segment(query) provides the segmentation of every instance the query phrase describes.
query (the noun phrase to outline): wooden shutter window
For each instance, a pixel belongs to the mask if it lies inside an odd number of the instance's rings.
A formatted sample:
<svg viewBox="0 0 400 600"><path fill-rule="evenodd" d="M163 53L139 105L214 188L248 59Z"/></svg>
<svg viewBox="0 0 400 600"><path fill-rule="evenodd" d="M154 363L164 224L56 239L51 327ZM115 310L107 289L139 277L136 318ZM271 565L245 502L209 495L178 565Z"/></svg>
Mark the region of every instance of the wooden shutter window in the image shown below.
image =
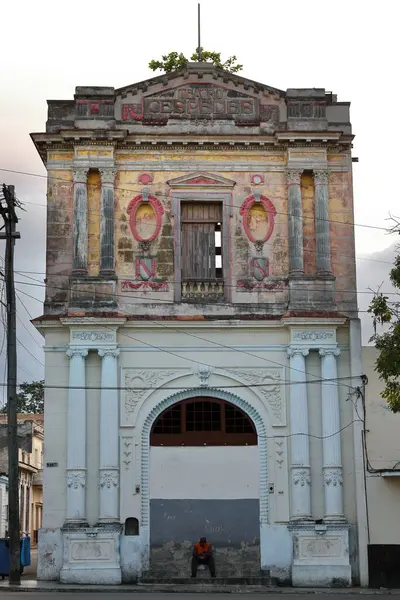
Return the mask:
<svg viewBox="0 0 400 600"><path fill-rule="evenodd" d="M181 243L182 279L186 281L194 280L199 281L215 280L217 278L216 263L216 255L215 232L220 230L220 224L222 220L222 207L221 203L210 203L184 202L181 206ZM218 275L220 275L220 269L218 269Z"/></svg>

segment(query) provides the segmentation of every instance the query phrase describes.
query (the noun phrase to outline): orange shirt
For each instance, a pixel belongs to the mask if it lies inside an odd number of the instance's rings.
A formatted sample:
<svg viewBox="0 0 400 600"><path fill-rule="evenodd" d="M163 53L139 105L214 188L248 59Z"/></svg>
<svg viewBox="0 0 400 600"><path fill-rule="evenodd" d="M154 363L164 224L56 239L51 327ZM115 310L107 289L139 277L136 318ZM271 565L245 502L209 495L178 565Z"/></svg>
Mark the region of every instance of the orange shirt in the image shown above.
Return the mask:
<svg viewBox="0 0 400 600"><path fill-rule="evenodd" d="M194 546L195 549L197 554L208 553L211 549L211 544L207 542L203 545L202 545L199 543L195 543Z"/></svg>

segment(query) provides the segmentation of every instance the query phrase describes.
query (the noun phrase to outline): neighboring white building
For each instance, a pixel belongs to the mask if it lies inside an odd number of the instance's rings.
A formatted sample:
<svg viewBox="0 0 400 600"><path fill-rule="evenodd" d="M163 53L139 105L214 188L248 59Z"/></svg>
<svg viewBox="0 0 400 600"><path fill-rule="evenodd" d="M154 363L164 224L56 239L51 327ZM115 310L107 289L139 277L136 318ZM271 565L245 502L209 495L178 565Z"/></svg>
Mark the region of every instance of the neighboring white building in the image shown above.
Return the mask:
<svg viewBox="0 0 400 600"><path fill-rule="evenodd" d="M8 477L5 475L0 475L0 538L6 537L6 533L8 529Z"/></svg>
<svg viewBox="0 0 400 600"><path fill-rule="evenodd" d="M384 387L375 370L375 363L378 355L375 347L363 347L363 364L368 380L365 390L365 434L366 446L365 469L368 509L368 531L369 573L370 585L377 588L382 587L398 588L400 584L400 525L398 517L400 502L400 415L390 411L381 395Z"/></svg>
<svg viewBox="0 0 400 600"><path fill-rule="evenodd" d="M115 583L134 581L149 571L156 576L189 576L191 544L205 534L215 546L217 573L250 576L264 571L293 586L367 584L367 549L361 427L349 395L362 382L361 345L356 303L353 216L350 107L322 89L280 90L221 71L203 63L192 63L183 71L121 88L77 88L74 100L50 101L46 132L31 135L48 171L47 288L44 315L33 321L44 336L46 361L44 506L43 527L39 535L38 578L85 583Z"/></svg>

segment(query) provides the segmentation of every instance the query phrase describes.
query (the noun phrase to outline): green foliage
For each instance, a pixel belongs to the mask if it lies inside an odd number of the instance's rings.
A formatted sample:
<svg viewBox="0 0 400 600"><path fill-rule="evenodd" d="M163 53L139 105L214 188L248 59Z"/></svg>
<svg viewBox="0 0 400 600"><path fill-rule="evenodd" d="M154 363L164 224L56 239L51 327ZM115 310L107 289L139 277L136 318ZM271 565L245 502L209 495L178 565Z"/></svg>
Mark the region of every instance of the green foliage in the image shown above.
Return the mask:
<svg viewBox="0 0 400 600"><path fill-rule="evenodd" d="M162 56L162 60L151 60L148 67L153 71L160 70L166 73L174 72L185 67L189 61L182 53L175 52L171 52L168 54ZM222 69L231 73L235 73L243 69L243 65L237 64L237 56L230 56L225 62L222 62L221 53L206 51L201 46L200 51L200 62L207 62L211 63L216 67ZM196 50L190 57L190 61L199 61L199 55Z"/></svg>
<svg viewBox="0 0 400 600"><path fill-rule="evenodd" d="M149 68L153 71L160 70L169 73L183 68L188 64L188 60L182 53L178 54L177 52L172 52L167 55L162 55L162 61L158 61L154 60L150 61Z"/></svg>
<svg viewBox="0 0 400 600"><path fill-rule="evenodd" d="M383 398L387 401L388 407L395 413L400 412L400 301L389 301L389 297L384 295L378 290L370 304L368 311L373 317L374 330L375 332L371 339L374 342L379 354L375 367L380 379L384 382L385 388L382 394ZM392 283L396 288L400 289L400 255L397 255L394 262L394 266L390 273L390 279ZM377 324L382 325L389 325L388 330L381 334L377 334Z"/></svg>
<svg viewBox="0 0 400 600"><path fill-rule="evenodd" d="M28 383L26 382L19 385L20 390L17 395L17 413L39 414L44 412L44 380ZM2 408L1 412L6 413L7 411L7 406Z"/></svg>

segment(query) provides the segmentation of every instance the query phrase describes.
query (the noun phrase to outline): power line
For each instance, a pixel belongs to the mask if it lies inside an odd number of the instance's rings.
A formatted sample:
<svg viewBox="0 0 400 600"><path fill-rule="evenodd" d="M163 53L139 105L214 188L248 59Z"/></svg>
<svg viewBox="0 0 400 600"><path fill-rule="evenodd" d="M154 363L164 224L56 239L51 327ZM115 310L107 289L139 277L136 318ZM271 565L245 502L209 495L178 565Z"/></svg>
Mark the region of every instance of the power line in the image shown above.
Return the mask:
<svg viewBox="0 0 400 600"><path fill-rule="evenodd" d="M146 298L139 292L130 291L125 294L119 294L111 292L100 292L97 294L106 297L116 297L127 298L132 297L155 302L165 302L171 304L176 304L173 300ZM42 288L66 291L71 291L72 287L64 287L52 285L51 283L45 283L38 279L19 273L24 277L37 283L32 283L24 281L16 281L17 284ZM373 295L376 293L372 290L342 289L338 288L335 292L337 294L364 294ZM332 294L331 290L322 290L319 288L307 288L307 291ZM398 296L399 292L384 292L379 292L380 294ZM304 288L296 288L291 286L290 291L304 291ZM231 284L224 285L224 287L236 289L237 285ZM354 304L354 301L339 301L341 304L345 303ZM177 281L169 280L164 283L172 284L177 283ZM138 281L135 279L127 278L123 278L124 281ZM208 302L208 304L221 306L221 303ZM277 283L284 281L286 281L283 279L276 282ZM269 290L260 290L261 293ZM259 293L256 289L254 293ZM265 302L260 303L265 305ZM287 288L289 291L289 286Z"/></svg>
<svg viewBox="0 0 400 600"><path fill-rule="evenodd" d="M228 389L246 389L276 387L282 385L286 386L331 383L352 379L362 379L363 375L352 376L321 379L321 378L303 383L289 381L280 379L270 383L240 384L217 386L212 386L204 387L205 392L215 390L221 387ZM74 390L99 391L103 390L110 391L134 391L153 390L160 390L160 387L152 386L97 386L88 385L76 386L57 384L43 384L44 389ZM191 388L187 386L172 386L168 385L164 390L171 390L178 391L192 389L197 390L200 386L192 386ZM225 371L226 367L217 367ZM353 386L346 386L353 390ZM3 382L0 387L7 384Z"/></svg>
<svg viewBox="0 0 400 600"><path fill-rule="evenodd" d="M303 373L304 371L292 367L285 364L281 363L239 349L216 342L207 338L203 338L182 330L177 330L167 325L163 325L160 321L150 320L148 321L171 330L175 333L183 333L190 336L227 349L244 353L249 355L253 358L256 358L283 368L288 368ZM163 352L184 360L213 368L213 365L183 356L161 347L150 343L135 337L124 331L124 337L128 337L140 343L153 348L161 352ZM124 316L132 316L125 313L119 313ZM318 376L305 372L313 377L317 377ZM347 385L345 387L351 389L351 386ZM105 326L105 328L112 329ZM21 290L17 289L20 293ZM40 302L37 298L36 300Z"/></svg>
<svg viewBox="0 0 400 600"><path fill-rule="evenodd" d="M303 214L301 218L306 219L325 221L332 223L354 227L361 227L388 232L388 228L366 224L362 224L351 222L344 223L344 222L337 220L322 218L324 217L308 216ZM41 178L59 181L73 186L74 182L67 179L53 176L14 170L1 168L0 171ZM125 191L131 193L141 193L138 184L135 183L136 191L131 189L120 187L122 186L114 186L114 191ZM31 204L35 206L42 206L47 208L48 205L44 204L25 201L24 204ZM290 213L279 211L276 214L288 216L297 216ZM171 198L166 194L157 192L156 197ZM221 203L231 208L240 208L240 206L226 203ZM87 187L91 186L97 188L97 184L92 184L87 181ZM330 186L343 187L343 184L332 184ZM93 211L91 212L100 214L101 211Z"/></svg>
<svg viewBox="0 0 400 600"><path fill-rule="evenodd" d="M171 300L156 299L152 298L142 298L143 300L147 300L155 304L162 302L172 305L176 303ZM43 305L43 299L39 299L32 295L18 288L18 292L34 300ZM133 295L128 295L116 294L110 293L98 294L103 295L107 297L121 297L129 299ZM368 313L368 310L364 310L354 309L355 310L346 309L346 313ZM221 307L224 304L213 302L208 302L206 306L217 306ZM63 288L53 287L53 289L61 289L64 291L70 291L70 288ZM16 282L22 285L35 285L33 284L28 284L25 282ZM131 317L135 315L132 314L126 314L127 317ZM276 315L276 319L280 319L282 315ZM134 296L134 298L140 298L140 296ZM42 286L38 285L37 287L44 287L44 285ZM346 303L353 304L353 302L348 302ZM341 302L342 305L347 302Z"/></svg>
<svg viewBox="0 0 400 600"><path fill-rule="evenodd" d="M40 366L44 368L44 364L27 348L19 338L17 338L17 341L22 348L39 364L40 364Z"/></svg>

